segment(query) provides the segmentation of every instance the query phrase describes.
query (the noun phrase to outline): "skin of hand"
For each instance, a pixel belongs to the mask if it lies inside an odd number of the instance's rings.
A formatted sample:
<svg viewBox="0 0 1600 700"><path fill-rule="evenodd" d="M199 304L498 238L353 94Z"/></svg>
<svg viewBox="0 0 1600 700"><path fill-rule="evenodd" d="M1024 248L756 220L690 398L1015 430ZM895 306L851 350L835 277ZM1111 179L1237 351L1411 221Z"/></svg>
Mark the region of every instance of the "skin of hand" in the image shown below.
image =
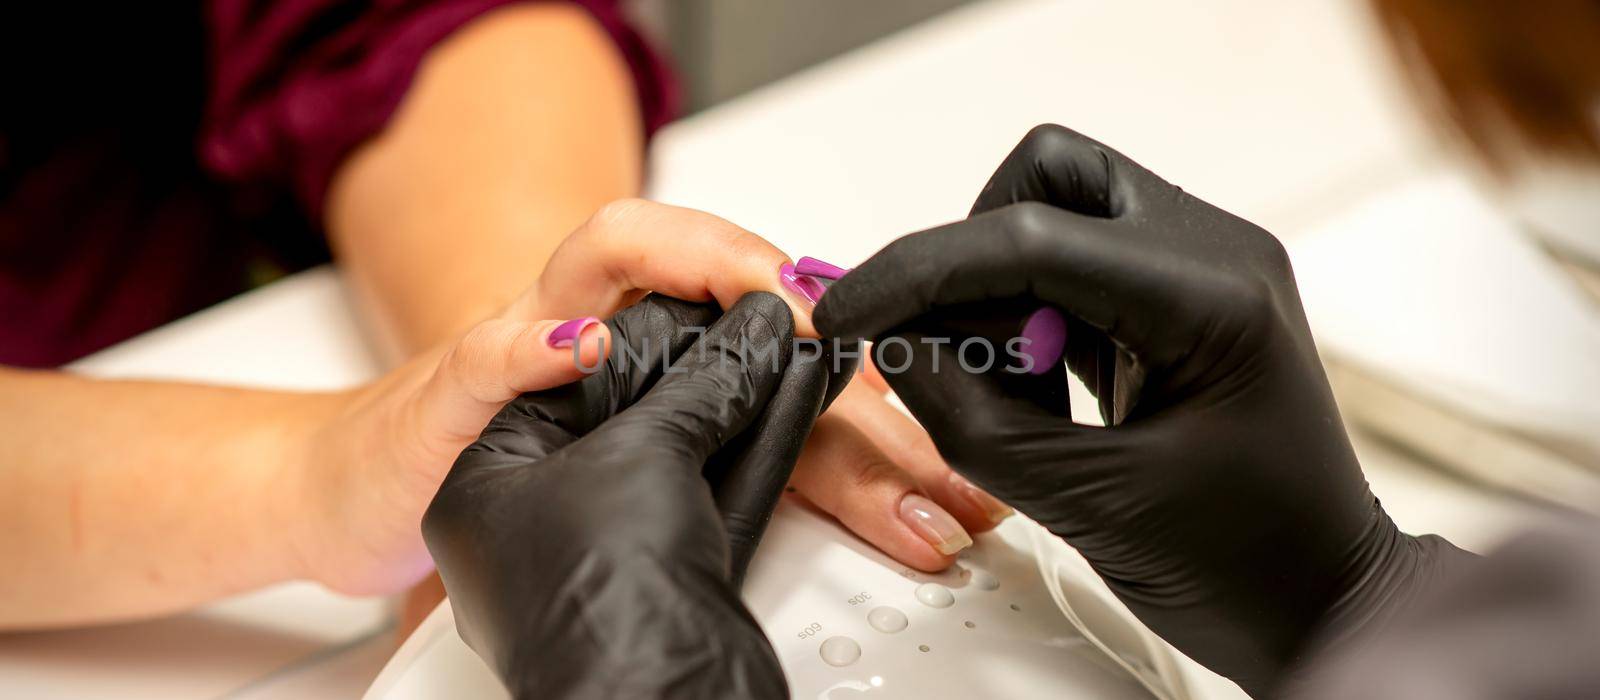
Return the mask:
<svg viewBox="0 0 1600 700"><path fill-rule="evenodd" d="M886 390L872 380L876 372L868 367L863 378L848 385L826 414L817 421L792 480L798 494L840 520L848 528L903 563L925 571L940 571L953 563L959 550L972 543L971 534L987 531L1011 514L1012 509L949 468L924 430L915 421L885 401Z"/></svg>
<svg viewBox="0 0 1600 700"><path fill-rule="evenodd" d="M1311 635L1321 627L1334 636L1378 623L1468 556L1437 537L1401 534L1372 495L1345 434L1298 298L1287 254L1271 234L1181 191L1110 148L1066 129L1049 124L1035 129L1001 165L964 221L901 238L834 284L813 317L823 332L849 338L877 336L886 366L910 366L886 377L953 467L1076 547L1118 596L1148 626L1188 655L1256 695L1268 693L1299 660ZM1108 427L1086 426L1011 390L997 374L962 372L950 347L921 342L937 335L941 308L1018 299L1054 304L1068 314L1066 363L1094 392Z"/></svg>
<svg viewBox="0 0 1600 700"><path fill-rule="evenodd" d="M831 384L849 379L849 365L834 374L828 357L793 352L791 313L778 296L751 292L724 314L713 304L693 304L653 294L607 322L615 342L604 368L577 383L515 398L456 461L423 520L425 536L452 598L460 633L518 697L778 697L785 694L782 672L766 639L738 599L737 584L798 454L801 440L822 408ZM749 351L775 341L771 355Z"/></svg>
<svg viewBox="0 0 1600 700"><path fill-rule="evenodd" d="M447 349L418 358L363 389L338 394L280 392L175 383L97 380L63 373L0 371L0 412L8 417L8 439L0 442L0 509L7 514L7 527L0 529L0 556L29 563L0 578L0 629L46 628L134 619L177 611L220 597L287 580L310 578L351 593L389 590L415 579L429 565L415 529L423 508L448 464L505 402L518 394L579 379L572 350L551 347L547 341L558 321L524 322L485 321ZM607 329L597 324L583 332L591 365Z"/></svg>
<svg viewBox="0 0 1600 700"><path fill-rule="evenodd" d="M550 3L509 6L474 21L429 53L403 103L383 132L347 157L330 188L326 224L337 260L392 357L405 357L458 336L462 329L496 313L515 319L601 317L639 297L647 287L622 275L629 269L673 266L700 278L724 306L750 290L779 291L796 310L797 335L815 337L809 318L810 302L782 291L775 274L786 255L733 224L708 216L699 229L671 229L677 217L634 200L642 173L638 115L626 66L601 29L579 8ZM829 429L846 437L806 451L797 470L798 490L894 558L927 571L951 564L955 547L995 524L1006 510L997 500L954 478L915 423L871 393L854 392L823 425L849 422L854 429ZM627 226L594 225L596 221L661 218L653 236L675 244L631 247L642 259L589 276L558 275L561 241L574 227L604 231ZM718 268L673 252L684 235L709 235L726 241L748 265ZM436 581L428 581L406 605L404 617L417 622L442 597ZM538 271L540 294L524 293Z"/></svg>

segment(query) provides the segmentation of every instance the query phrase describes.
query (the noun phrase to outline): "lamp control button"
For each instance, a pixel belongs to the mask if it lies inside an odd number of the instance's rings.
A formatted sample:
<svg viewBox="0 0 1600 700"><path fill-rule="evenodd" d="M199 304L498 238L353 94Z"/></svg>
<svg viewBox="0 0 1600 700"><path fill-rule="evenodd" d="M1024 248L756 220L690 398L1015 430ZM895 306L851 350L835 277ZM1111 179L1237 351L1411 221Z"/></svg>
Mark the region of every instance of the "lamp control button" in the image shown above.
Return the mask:
<svg viewBox="0 0 1600 700"><path fill-rule="evenodd" d="M831 666L840 667L850 665L859 659L861 655L861 649L858 643L849 637L839 636L829 638L822 642L819 650L821 658Z"/></svg>
<svg viewBox="0 0 1600 700"><path fill-rule="evenodd" d="M996 590L1000 584L999 579L992 573L979 569L964 569L962 575L971 585L978 589L988 591Z"/></svg>
<svg viewBox="0 0 1600 700"><path fill-rule="evenodd" d="M906 629L908 625L908 618L904 613L896 608L888 606L881 606L873 609L867 615L867 619L871 627L879 632L892 634Z"/></svg>
<svg viewBox="0 0 1600 700"><path fill-rule="evenodd" d="M925 605L936 608L947 608L953 605L954 597L951 591L943 585L931 582L922 584L915 589L915 595L918 600Z"/></svg>

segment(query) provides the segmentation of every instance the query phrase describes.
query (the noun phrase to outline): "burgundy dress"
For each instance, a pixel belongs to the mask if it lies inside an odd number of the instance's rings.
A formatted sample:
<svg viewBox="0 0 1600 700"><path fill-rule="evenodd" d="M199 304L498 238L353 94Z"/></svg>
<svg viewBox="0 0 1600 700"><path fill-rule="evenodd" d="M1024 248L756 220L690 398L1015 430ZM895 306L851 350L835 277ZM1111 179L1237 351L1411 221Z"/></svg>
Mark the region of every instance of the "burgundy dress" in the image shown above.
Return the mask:
<svg viewBox="0 0 1600 700"><path fill-rule="evenodd" d="M263 279L328 260L318 223L327 184L342 157L386 124L426 51L470 20L511 0L209 0L195 3L5 3L0 12L0 255L0 364L41 368L59 365L234 295ZM605 27L634 72L647 134L665 121L674 108L669 76L645 43L623 20L613 0L578 1Z"/></svg>

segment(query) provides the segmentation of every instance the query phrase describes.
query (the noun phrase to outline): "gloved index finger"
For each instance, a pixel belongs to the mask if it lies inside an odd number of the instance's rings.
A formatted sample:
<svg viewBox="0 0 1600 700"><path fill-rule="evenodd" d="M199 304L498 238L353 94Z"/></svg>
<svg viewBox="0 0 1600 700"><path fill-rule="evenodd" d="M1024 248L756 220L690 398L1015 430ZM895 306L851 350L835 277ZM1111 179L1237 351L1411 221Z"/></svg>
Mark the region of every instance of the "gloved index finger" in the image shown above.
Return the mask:
<svg viewBox="0 0 1600 700"><path fill-rule="evenodd" d="M585 435L639 399L659 379L668 359L682 353L721 313L715 304L690 302L652 294L606 321L611 330L606 360L589 375L579 381L524 394L512 400L494 416L470 450L500 452L532 460L542 458ZM471 465L484 464L485 460L468 461ZM572 362L579 362L575 351ZM453 469L451 478L459 478Z"/></svg>
<svg viewBox="0 0 1600 700"><path fill-rule="evenodd" d="M777 389L756 422L713 456L705 469L728 539L730 558L729 581L736 589L741 586L745 573L814 423L823 408L824 395L831 389L827 357L808 353L797 353L784 372ZM841 383L847 378L831 377Z"/></svg>
<svg viewBox="0 0 1600 700"><path fill-rule="evenodd" d="M1042 202L1088 216L1114 218L1128 211L1137 202L1139 187L1166 184L1160 178L1114 149L1068 128L1053 124L1043 124L1033 128L1005 158L977 197L970 213L975 215L1024 201Z"/></svg>
<svg viewBox="0 0 1600 700"><path fill-rule="evenodd" d="M596 443L617 450L641 449L699 470L709 456L746 428L767 404L779 383L793 351L793 321L787 304L767 291L748 293L709 328L689 350L676 359L643 398L591 433Z"/></svg>
<svg viewBox="0 0 1600 700"><path fill-rule="evenodd" d="M898 239L832 285L819 304L812 319L825 334L846 338L872 338L938 309L960 304L1006 299L1033 298L1057 306L1139 354L1182 295L1184 265L1179 252L1118 221L1085 216L1040 203L1024 202Z"/></svg>
<svg viewBox="0 0 1600 700"><path fill-rule="evenodd" d="M730 552L729 582L737 589L742 585L743 578L815 422L848 383L859 366L860 344L831 339L799 343L776 391L756 422L712 457L705 470L727 535Z"/></svg>

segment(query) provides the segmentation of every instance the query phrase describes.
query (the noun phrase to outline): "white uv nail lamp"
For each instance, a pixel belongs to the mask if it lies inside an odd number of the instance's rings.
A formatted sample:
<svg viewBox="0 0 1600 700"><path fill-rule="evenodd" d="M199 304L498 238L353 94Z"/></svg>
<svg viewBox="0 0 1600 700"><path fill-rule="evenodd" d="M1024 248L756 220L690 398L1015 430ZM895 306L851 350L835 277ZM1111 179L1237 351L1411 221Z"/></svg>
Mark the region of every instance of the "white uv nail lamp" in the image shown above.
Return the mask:
<svg viewBox="0 0 1600 700"><path fill-rule="evenodd" d="M946 698L1157 698L1180 700L1190 697L1184 659L1135 622L1068 547L1026 519L1014 515L993 532L982 534L948 571L929 575L900 566L811 508L786 498L778 509L750 569L743 595L778 653L794 698L832 700L862 697L931 699ZM446 600L401 647L367 691L366 700L502 699L508 696L491 672L457 634L450 606Z"/></svg>

